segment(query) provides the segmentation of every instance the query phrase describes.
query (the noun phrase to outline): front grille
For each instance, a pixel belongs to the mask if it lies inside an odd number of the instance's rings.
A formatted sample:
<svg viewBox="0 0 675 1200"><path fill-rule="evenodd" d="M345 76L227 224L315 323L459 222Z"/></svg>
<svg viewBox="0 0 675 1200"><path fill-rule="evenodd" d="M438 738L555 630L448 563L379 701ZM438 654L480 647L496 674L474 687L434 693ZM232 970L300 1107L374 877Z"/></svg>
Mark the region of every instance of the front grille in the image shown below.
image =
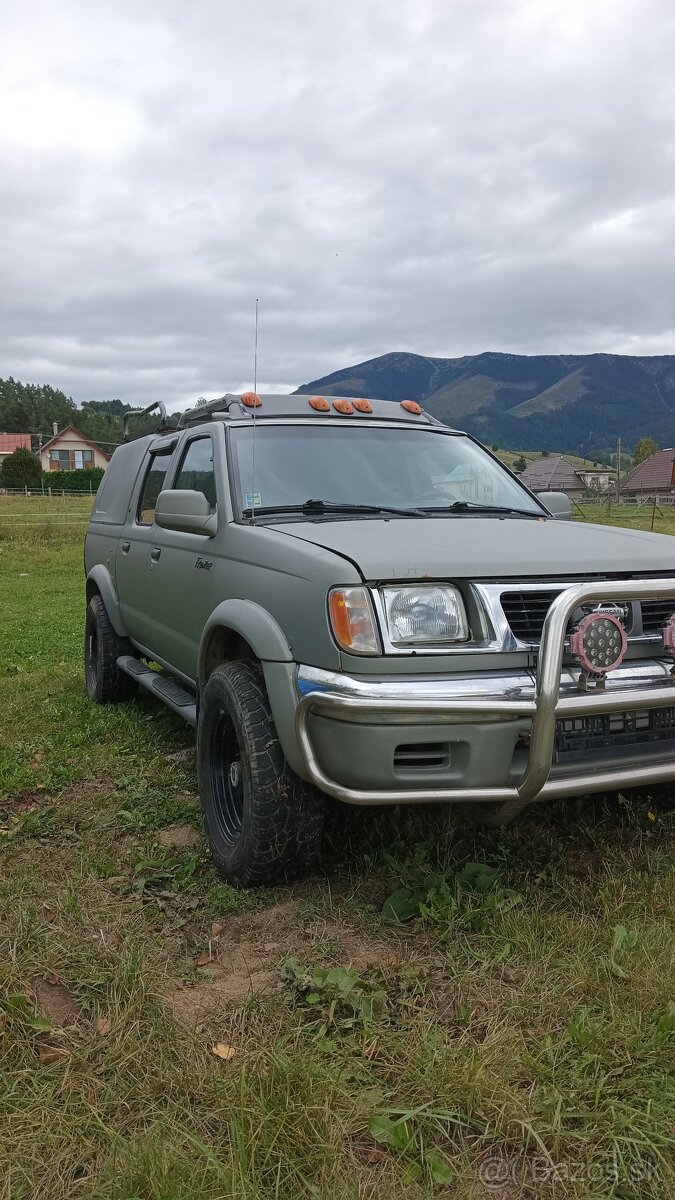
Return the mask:
<svg viewBox="0 0 675 1200"><path fill-rule="evenodd" d="M447 743L420 743L416 744L401 744L396 747L394 754L394 770L413 771L439 769L447 768L449 764L449 747Z"/></svg>
<svg viewBox="0 0 675 1200"><path fill-rule="evenodd" d="M641 602L643 633L648 634L660 634L662 628L667 619L675 610L675 600L661 600L645 601Z"/></svg>
<svg viewBox="0 0 675 1200"><path fill-rule="evenodd" d="M502 593L500 598L503 610L514 636L522 642L536 643L540 642L545 617L554 598L560 593L556 591L544 590L542 591L512 591Z"/></svg>
<svg viewBox="0 0 675 1200"><path fill-rule="evenodd" d="M501 593L500 600L506 618L513 634L521 642L538 645L541 640L544 621L552 602L564 589L558 590L524 591L510 591ZM666 616L675 609L675 602L661 601L642 604L643 612L650 606L664 610L665 614L652 628L645 627L645 633L658 632ZM629 614L625 627L629 637L633 626L633 622L629 607Z"/></svg>

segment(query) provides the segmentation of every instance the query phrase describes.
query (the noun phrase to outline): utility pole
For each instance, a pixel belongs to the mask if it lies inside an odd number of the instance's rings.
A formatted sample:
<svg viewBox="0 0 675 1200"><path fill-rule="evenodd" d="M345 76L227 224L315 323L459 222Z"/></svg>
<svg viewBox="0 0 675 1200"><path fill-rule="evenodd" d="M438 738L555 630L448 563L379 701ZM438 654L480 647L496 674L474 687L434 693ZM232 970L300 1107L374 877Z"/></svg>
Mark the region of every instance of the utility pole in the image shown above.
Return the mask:
<svg viewBox="0 0 675 1200"><path fill-rule="evenodd" d="M617 439L616 462L616 499L618 503L620 499L620 481L621 459L621 438L620 435Z"/></svg>

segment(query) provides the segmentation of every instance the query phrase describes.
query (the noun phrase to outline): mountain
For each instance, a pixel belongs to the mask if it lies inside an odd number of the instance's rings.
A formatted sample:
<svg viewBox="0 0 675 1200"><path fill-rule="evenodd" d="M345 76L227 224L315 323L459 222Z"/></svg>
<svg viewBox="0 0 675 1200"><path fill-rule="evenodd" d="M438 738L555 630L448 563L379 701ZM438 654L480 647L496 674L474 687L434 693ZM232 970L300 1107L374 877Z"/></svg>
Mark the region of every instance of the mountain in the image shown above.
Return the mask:
<svg viewBox="0 0 675 1200"><path fill-rule="evenodd" d="M675 445L675 356L626 356L607 354L526 356L491 352L454 359L433 358L395 351L314 380L296 390L301 394L364 396L394 401L417 399L428 412L449 425L469 431L485 443L520 450L564 450L591 458L614 450L618 435L628 450L643 436L650 436L660 445Z"/></svg>

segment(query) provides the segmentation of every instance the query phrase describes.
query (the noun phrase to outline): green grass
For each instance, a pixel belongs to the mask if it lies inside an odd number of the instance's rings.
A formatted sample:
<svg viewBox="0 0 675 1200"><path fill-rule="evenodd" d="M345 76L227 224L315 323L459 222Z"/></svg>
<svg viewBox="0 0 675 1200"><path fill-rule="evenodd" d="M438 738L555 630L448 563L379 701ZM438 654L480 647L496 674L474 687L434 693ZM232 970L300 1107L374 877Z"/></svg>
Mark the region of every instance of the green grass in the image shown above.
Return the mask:
<svg viewBox="0 0 675 1200"><path fill-rule="evenodd" d="M617 505L613 500L598 504L585 504L573 507L573 514L575 519L621 527L626 527L659 533L675 535L675 508L663 505L654 507L650 504L637 505L633 503Z"/></svg>
<svg viewBox="0 0 675 1200"><path fill-rule="evenodd" d="M666 1200L675 1184L675 1038L673 945L675 814L663 795L586 800L535 807L504 831L475 830L453 811L331 811L322 869L306 884L260 893L237 893L217 879L199 832L196 783L188 755L192 734L177 718L147 700L103 710L84 700L81 665L83 586L80 526L59 526L39 509L37 530L18 528L6 518L25 519L28 505L0 500L0 1029L1 1200L236 1200L455 1197L614 1197ZM402 926L391 921L403 894L414 917ZM217 1042L235 1049L229 1060L211 1052Z"/></svg>

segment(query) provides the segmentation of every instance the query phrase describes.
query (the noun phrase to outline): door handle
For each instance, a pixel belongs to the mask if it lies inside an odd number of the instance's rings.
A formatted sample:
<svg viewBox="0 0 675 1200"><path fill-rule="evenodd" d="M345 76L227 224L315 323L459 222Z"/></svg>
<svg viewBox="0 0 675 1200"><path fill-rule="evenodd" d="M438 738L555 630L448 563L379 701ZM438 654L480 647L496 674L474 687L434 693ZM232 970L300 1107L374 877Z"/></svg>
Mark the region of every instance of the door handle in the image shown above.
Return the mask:
<svg viewBox="0 0 675 1200"><path fill-rule="evenodd" d="M153 563L158 561L161 555L161 548L153 548L151 551L150 558Z"/></svg>
<svg viewBox="0 0 675 1200"><path fill-rule="evenodd" d="M129 554L131 544L129 540L122 543L122 554L125 555Z"/></svg>

